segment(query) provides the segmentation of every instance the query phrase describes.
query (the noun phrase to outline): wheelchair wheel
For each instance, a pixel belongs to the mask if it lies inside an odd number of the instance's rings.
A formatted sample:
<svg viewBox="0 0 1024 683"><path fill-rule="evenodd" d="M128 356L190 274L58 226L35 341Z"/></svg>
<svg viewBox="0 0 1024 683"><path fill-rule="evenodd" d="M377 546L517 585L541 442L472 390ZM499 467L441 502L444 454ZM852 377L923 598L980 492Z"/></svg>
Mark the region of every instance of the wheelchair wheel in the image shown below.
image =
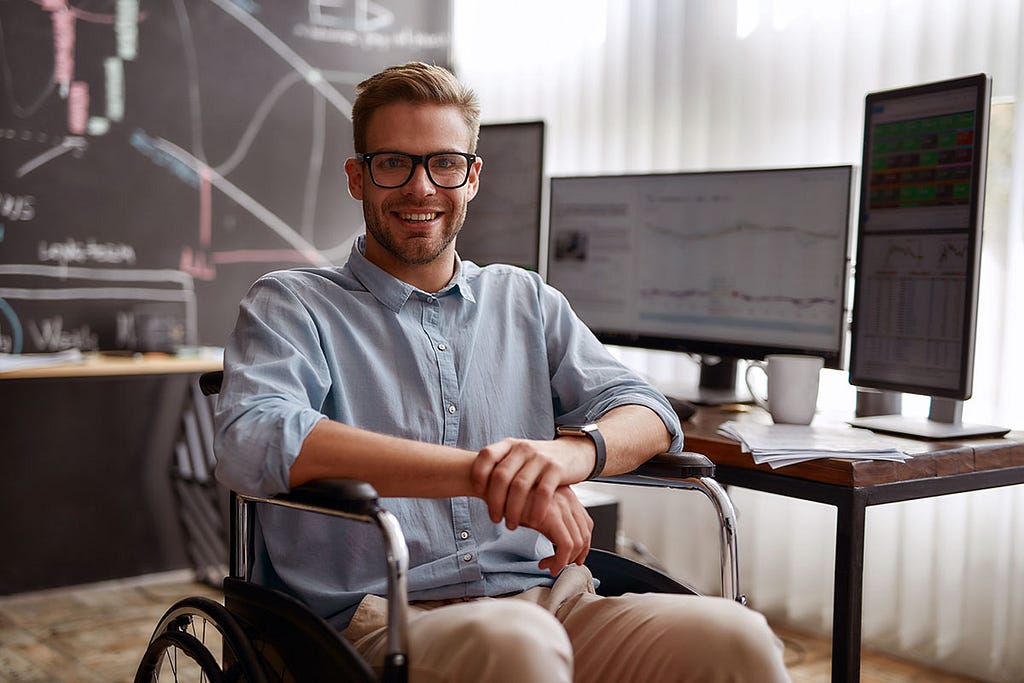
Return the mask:
<svg viewBox="0 0 1024 683"><path fill-rule="evenodd" d="M250 642L236 620L220 603L204 597L190 597L175 603L164 615L156 628L135 676L135 683L150 683L158 681L192 681L238 683L265 683L266 679Z"/></svg>

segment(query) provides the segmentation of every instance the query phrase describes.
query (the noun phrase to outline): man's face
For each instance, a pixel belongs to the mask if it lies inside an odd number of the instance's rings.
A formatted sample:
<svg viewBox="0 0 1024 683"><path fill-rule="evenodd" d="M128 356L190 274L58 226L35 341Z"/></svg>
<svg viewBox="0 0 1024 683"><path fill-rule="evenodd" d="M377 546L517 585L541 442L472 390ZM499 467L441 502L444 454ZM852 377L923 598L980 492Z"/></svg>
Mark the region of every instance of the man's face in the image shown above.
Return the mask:
<svg viewBox="0 0 1024 683"><path fill-rule="evenodd" d="M433 263L442 257L454 259L454 240L465 220L467 204L476 194L481 161L477 161L470 169L468 183L458 189L442 189L431 183L422 164L417 165L411 179L399 188L386 189L375 186L365 165L351 158L346 164L350 194L362 202L367 231L367 257L389 272ZM455 107L396 103L377 110L370 119L366 135L368 153L387 151L419 155L437 152L468 152L472 132Z"/></svg>

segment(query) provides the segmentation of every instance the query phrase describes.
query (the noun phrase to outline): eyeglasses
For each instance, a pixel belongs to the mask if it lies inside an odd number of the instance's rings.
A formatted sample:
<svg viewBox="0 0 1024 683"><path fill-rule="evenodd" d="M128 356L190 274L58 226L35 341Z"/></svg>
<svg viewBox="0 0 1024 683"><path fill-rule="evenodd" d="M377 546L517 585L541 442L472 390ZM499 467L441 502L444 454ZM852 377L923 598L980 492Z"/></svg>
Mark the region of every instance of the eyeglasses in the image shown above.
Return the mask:
<svg viewBox="0 0 1024 683"><path fill-rule="evenodd" d="M398 152L356 153L357 160L367 164L371 180L376 186L387 189L397 188L406 184L412 177L418 164L423 164L429 178L437 187L445 189L456 189L466 184L471 166L478 158L475 154L452 152L440 152L423 155L415 155Z"/></svg>

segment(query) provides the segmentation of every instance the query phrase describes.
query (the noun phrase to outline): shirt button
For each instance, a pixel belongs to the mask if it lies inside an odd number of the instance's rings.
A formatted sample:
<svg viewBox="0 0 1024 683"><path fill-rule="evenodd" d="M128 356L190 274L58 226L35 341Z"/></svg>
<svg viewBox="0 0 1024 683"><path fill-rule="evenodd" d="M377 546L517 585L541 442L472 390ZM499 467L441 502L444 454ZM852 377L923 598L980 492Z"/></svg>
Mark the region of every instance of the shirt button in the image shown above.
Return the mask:
<svg viewBox="0 0 1024 683"><path fill-rule="evenodd" d="M446 344L442 343L441 343L437 345L438 350L442 351L442 352L447 350L447 348Z"/></svg>
<svg viewBox="0 0 1024 683"><path fill-rule="evenodd" d="M473 555L469 553L463 555L463 560L467 562L471 561L473 557Z"/></svg>
<svg viewBox="0 0 1024 683"><path fill-rule="evenodd" d="M462 530L459 535L462 540L464 540L468 539L470 535L468 531Z"/></svg>
<svg viewBox="0 0 1024 683"><path fill-rule="evenodd" d="M451 414L455 414L457 410L456 406L452 404L448 406L448 412Z"/></svg>

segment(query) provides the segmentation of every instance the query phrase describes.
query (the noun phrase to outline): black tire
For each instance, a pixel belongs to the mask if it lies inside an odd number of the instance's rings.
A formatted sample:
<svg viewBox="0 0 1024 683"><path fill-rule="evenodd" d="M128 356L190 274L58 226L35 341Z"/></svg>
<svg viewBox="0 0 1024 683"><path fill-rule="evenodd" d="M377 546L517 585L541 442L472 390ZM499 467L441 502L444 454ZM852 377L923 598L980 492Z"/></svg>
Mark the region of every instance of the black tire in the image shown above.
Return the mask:
<svg viewBox="0 0 1024 683"><path fill-rule="evenodd" d="M135 681L209 681L209 683L221 683L224 679L223 672L215 656L205 647L201 641L190 634L171 630L159 634L150 643L144 655L136 674Z"/></svg>
<svg viewBox="0 0 1024 683"><path fill-rule="evenodd" d="M237 621L220 603L205 597L188 597L177 602L166 612L158 624L135 677L135 683L151 683L155 681L218 681L256 683L266 683L266 679L250 641ZM178 653L185 655L185 660L175 658Z"/></svg>

